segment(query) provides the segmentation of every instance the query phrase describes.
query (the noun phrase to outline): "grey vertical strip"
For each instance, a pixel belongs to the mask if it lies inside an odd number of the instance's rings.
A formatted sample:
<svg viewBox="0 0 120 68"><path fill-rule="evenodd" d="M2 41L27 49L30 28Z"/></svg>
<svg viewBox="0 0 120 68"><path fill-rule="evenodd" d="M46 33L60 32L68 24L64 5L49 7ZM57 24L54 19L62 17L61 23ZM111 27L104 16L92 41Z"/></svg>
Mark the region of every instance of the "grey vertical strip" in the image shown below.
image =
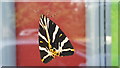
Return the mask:
<svg viewBox="0 0 120 68"><path fill-rule="evenodd" d="M2 65L2 11L0 11L0 68ZM2 10L2 3L0 1L0 10Z"/></svg>
<svg viewBox="0 0 120 68"><path fill-rule="evenodd" d="M99 57L100 59L99 48L99 2L87 2L86 5L86 32L87 42L86 40L87 54L86 52L87 56L86 54L87 58L87 66L100 66L100 61Z"/></svg>
<svg viewBox="0 0 120 68"><path fill-rule="evenodd" d="M106 1L105 3L106 0L104 2L104 51L105 57L104 55L105 63L105 67L106 65L106 7L105 9L106 5Z"/></svg>
<svg viewBox="0 0 120 68"><path fill-rule="evenodd" d="M100 24L99 22L100 26L100 33L99 31L100 35L99 38L100 36L100 48L99 46L100 50L100 62L101 66L110 66L111 64L111 58L110 60L111 56L111 45L110 47L111 43L110 41L111 39L111 30L110 15L110 2L108 3L107 4L105 0L101 1L103 2L100 2L100 16L99 14L100 18Z"/></svg>
<svg viewBox="0 0 120 68"><path fill-rule="evenodd" d="M15 42L16 38L15 21L15 7L14 2L2 2L2 44L3 42L2 49L2 65L5 66L15 66L16 64L16 40Z"/></svg>
<svg viewBox="0 0 120 68"><path fill-rule="evenodd" d="M99 25L100 23L100 0L99 1ZM99 55L101 50L100 47L101 43L100 42L101 41L100 38L99 38ZM100 24L99 26L99 37L100 37ZM101 61L100 60L100 65L101 65ZM101 59L99 56L99 60Z"/></svg>
<svg viewBox="0 0 120 68"><path fill-rule="evenodd" d="M100 27L99 30L100 30L99 35L99 42L100 40L99 44L100 43L99 47L100 51L100 64L101 66L105 66L105 60L104 55L105 57L104 51L104 0L103 1L103 2L100 2L100 10L99 17L100 15L99 22Z"/></svg>
<svg viewBox="0 0 120 68"><path fill-rule="evenodd" d="M106 45L105 43L106 49L106 66L111 66L111 37L112 39L111 34L111 11L110 7L111 9L110 3L112 2L106 2L108 0L105 0L105 19L106 19L105 24L106 29L105 34L106 34L105 37Z"/></svg>

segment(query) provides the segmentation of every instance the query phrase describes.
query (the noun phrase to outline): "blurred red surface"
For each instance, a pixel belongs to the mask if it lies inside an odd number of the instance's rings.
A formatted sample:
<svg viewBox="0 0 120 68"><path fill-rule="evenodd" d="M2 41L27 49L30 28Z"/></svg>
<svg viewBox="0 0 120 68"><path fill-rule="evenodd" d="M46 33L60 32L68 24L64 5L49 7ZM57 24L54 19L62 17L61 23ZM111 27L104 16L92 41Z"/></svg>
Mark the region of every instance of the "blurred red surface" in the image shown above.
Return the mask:
<svg viewBox="0 0 120 68"><path fill-rule="evenodd" d="M69 2L16 2L16 28L17 46L17 66L81 66L86 64L86 46L85 23L85 6L84 2L75 2L77 3ZM38 24L40 14L44 14L48 16L51 16L55 14L57 15L53 17L51 17L51 20L55 22L67 36L70 40L72 44L75 49L75 54L71 56L61 57L57 57L49 63L45 64L41 62L40 55L38 47L39 46L38 41L38 34L37 36L38 30ZM48 11L50 11L50 12L48 15Z"/></svg>

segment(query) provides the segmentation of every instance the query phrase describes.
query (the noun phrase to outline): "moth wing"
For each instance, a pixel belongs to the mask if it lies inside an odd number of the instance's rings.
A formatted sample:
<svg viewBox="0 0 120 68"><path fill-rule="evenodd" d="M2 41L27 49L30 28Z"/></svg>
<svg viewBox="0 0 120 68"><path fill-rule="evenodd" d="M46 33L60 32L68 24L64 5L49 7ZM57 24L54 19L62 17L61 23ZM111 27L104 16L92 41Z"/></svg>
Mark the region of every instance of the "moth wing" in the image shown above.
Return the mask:
<svg viewBox="0 0 120 68"><path fill-rule="evenodd" d="M50 53L48 47L49 49L48 45L48 41L45 29L44 30L43 26L40 24L47 25L48 32L49 36L50 43L52 46L52 48L54 48L58 51L60 52L60 56L67 56L75 54L74 53L74 49L68 38L59 27L58 25L57 25L51 20L43 15L42 16L40 19L41 22L40 23L39 28L40 26L38 34L39 36L39 47L40 51L41 59L43 63L47 63L53 59L54 58Z"/></svg>
<svg viewBox="0 0 120 68"><path fill-rule="evenodd" d="M66 35L60 30L62 34L62 36L58 39L60 39L59 42L59 46L58 51L60 51L60 56L69 56L74 54L74 49L70 41Z"/></svg>
<svg viewBox="0 0 120 68"><path fill-rule="evenodd" d="M49 48L48 45L48 41L46 31L42 25L44 24L45 26L46 22L46 20L45 22L43 17L44 17L43 15L40 19L39 24L39 33L38 31L39 39L39 47L41 60L43 63L47 63L51 61L53 58L53 57L50 53L49 49L47 48Z"/></svg>
<svg viewBox="0 0 120 68"><path fill-rule="evenodd" d="M59 27L59 26L55 24L51 19L49 22L49 29L48 29L50 36L52 46L58 50L59 52L60 50L60 56L67 56L75 54L74 53L74 49L69 39L68 38Z"/></svg>
<svg viewBox="0 0 120 68"><path fill-rule="evenodd" d="M41 47L39 46L41 58L41 61L44 63L48 63L49 62L53 59L55 58L51 55L51 54L49 50L46 49L48 48Z"/></svg>

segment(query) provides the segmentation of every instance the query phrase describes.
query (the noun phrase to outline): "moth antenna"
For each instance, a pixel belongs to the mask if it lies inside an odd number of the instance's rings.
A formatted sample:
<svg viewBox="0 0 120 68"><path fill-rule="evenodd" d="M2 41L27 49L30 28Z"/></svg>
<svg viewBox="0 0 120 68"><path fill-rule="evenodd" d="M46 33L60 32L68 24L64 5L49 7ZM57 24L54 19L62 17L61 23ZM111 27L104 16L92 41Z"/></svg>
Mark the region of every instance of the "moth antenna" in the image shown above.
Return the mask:
<svg viewBox="0 0 120 68"><path fill-rule="evenodd" d="M49 18L54 17L62 11L60 11L54 14L55 15L49 16L51 17Z"/></svg>
<svg viewBox="0 0 120 68"><path fill-rule="evenodd" d="M54 17L58 14L53 14L55 15L53 15L49 17Z"/></svg>
<svg viewBox="0 0 120 68"><path fill-rule="evenodd" d="M47 11L46 14L47 17L50 13L50 11Z"/></svg>
<svg viewBox="0 0 120 68"><path fill-rule="evenodd" d="M36 10L33 10L34 13L36 13L40 11L40 9Z"/></svg>

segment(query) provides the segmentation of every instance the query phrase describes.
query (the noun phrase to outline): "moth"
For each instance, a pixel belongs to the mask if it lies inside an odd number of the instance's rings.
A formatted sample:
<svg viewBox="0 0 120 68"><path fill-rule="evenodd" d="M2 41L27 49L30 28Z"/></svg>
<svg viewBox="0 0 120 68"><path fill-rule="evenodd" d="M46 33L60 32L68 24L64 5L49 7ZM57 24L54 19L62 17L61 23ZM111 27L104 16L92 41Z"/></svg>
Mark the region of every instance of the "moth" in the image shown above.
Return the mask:
<svg viewBox="0 0 120 68"><path fill-rule="evenodd" d="M41 60L43 63L47 63L49 62L57 56L61 56L61 57L65 56L69 56L74 54L74 49L68 38L62 31L59 27L59 26L55 24L51 19L50 21L50 18L42 14L40 17L39 24L39 30L38 34L39 38L39 48L40 52Z"/></svg>

